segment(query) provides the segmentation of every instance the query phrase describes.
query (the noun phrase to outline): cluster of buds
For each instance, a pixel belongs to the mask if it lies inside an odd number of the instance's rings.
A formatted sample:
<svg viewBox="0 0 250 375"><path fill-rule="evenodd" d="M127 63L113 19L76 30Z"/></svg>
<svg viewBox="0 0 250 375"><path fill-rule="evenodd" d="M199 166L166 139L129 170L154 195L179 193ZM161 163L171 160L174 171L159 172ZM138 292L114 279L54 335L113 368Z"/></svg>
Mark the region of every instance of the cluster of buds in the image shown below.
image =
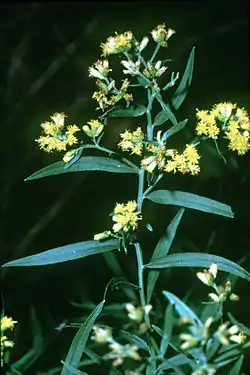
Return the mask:
<svg viewBox="0 0 250 375"><path fill-rule="evenodd" d="M203 326L199 326L196 321L190 318L187 318L184 317L180 318L180 323L184 324L188 324L192 326L193 327L195 327L196 335L192 333L181 333L179 338L183 341L180 347L181 347L182 350L187 350L195 347L199 345L203 345L207 342L211 335L210 332L210 328L213 322L213 318L209 317L205 322Z"/></svg>
<svg viewBox="0 0 250 375"><path fill-rule="evenodd" d="M207 343L210 338L216 339L223 345L228 345L232 342L239 344L243 344L246 340L246 336L240 329L237 325L233 325L229 328L229 322L226 322L220 325L214 333L211 331L211 326L214 322L213 318L209 317L202 326L198 325L193 319L187 318L181 318L180 321L182 323L187 323L191 325L196 330L191 333L181 333L179 338L183 341L180 347L183 350L188 350L192 348L200 346L203 347Z"/></svg>
<svg viewBox="0 0 250 375"><path fill-rule="evenodd" d="M113 338L111 328L109 327L103 328L95 326L93 328L93 334L90 338L97 343L102 344L108 344L111 351L104 356L104 359L110 360L109 359L113 360L113 365L118 366L122 364L126 358L131 358L135 360L141 360L141 356L137 353L139 348L135 345L131 345L129 344L123 345L119 343Z"/></svg>
<svg viewBox="0 0 250 375"><path fill-rule="evenodd" d="M147 305L144 307L141 306L137 307L130 303L126 303L125 307L128 313L128 317L137 324L139 324L139 325L138 329L139 333L145 333L148 329L146 323L142 322L144 318L145 315L148 315L152 308L152 305Z"/></svg>
<svg viewBox="0 0 250 375"><path fill-rule="evenodd" d="M96 84L99 89L99 91L95 91L92 97L94 99L99 103L99 108L103 110L109 106L113 106L118 103L121 99L123 99L128 103L133 100L133 98L132 94L127 92L128 87L130 83L127 79L124 79L120 88L118 90L115 86L115 81L113 80L107 82L103 82L102 80L97 79Z"/></svg>
<svg viewBox="0 0 250 375"><path fill-rule="evenodd" d="M221 343L223 345L229 345L230 341L239 344L243 344L246 340L246 336L240 329L237 325L233 325L229 327L230 322L226 322L222 324L221 324L218 329L215 335Z"/></svg>
<svg viewBox="0 0 250 375"><path fill-rule="evenodd" d="M14 321L12 318L5 316L1 318L1 367L3 366L4 362L4 355L5 349L9 348L13 348L14 344L14 342L8 339L8 337L3 333L7 330L13 330L14 326L17 322L18 321Z"/></svg>
<svg viewBox="0 0 250 375"><path fill-rule="evenodd" d="M218 270L218 266L217 263L212 263L209 268L208 270L204 268L203 272L199 272L197 273L197 277L205 284L209 286L213 287L216 293L209 293L209 297L216 303L223 303L229 299L231 301L238 301L240 296L236 295L238 294L232 293L232 289L230 281L226 281L225 286L217 286L215 282Z"/></svg>

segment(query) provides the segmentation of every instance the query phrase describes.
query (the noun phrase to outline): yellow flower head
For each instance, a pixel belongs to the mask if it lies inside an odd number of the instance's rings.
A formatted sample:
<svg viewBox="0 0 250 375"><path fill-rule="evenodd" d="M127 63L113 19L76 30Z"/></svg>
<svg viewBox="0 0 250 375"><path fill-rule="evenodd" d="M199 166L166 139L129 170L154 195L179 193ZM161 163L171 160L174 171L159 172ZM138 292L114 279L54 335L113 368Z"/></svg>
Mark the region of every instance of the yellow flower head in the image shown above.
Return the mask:
<svg viewBox="0 0 250 375"><path fill-rule="evenodd" d="M80 130L76 125L71 125L67 126L65 130L64 129L65 113L55 113L52 117L51 115L52 122L46 122L41 124L42 129L43 127L44 134L36 140L39 144L40 148L47 152L53 152L54 150L61 151L66 151L67 146L71 146L79 141L78 140L75 135L76 132Z"/></svg>
<svg viewBox="0 0 250 375"><path fill-rule="evenodd" d="M216 118L220 121L223 122L231 117L232 111L236 106L237 105L230 103L232 102L224 102L222 103L221 103L214 105L211 112L214 116Z"/></svg>
<svg viewBox="0 0 250 375"><path fill-rule="evenodd" d="M234 150L232 151L237 151L239 155L243 155L247 153L250 149L250 120L248 115L244 108L237 108L236 112L230 118L228 122L227 130L225 133L229 140L229 149Z"/></svg>
<svg viewBox="0 0 250 375"><path fill-rule="evenodd" d="M103 61L98 60L94 65L89 68L89 77L99 78L100 80L104 80L105 78L112 69L109 68L109 64L108 60L101 60Z"/></svg>
<svg viewBox="0 0 250 375"><path fill-rule="evenodd" d="M89 125L84 125L82 128L84 132L85 132L88 137L93 138L98 137L96 136L100 135L103 130L104 126L100 121L96 120L90 120L90 121L86 123Z"/></svg>
<svg viewBox="0 0 250 375"><path fill-rule="evenodd" d="M141 155L143 147L144 134L141 128L139 127L133 132L131 132L127 130L123 133L120 135L122 139L118 144L118 148L119 147L124 151L130 151L131 149L131 154Z"/></svg>
<svg viewBox="0 0 250 375"><path fill-rule="evenodd" d="M167 47L168 46L167 42L174 33L175 35L175 30L171 29L166 30L166 28L165 24L161 24L163 25L158 25L156 28L151 31L152 36L155 42L159 44L163 47Z"/></svg>
<svg viewBox="0 0 250 375"><path fill-rule="evenodd" d="M2 334L4 332L9 329L10 330L12 330L14 328L14 324L18 323L15 321L10 317L4 316L1 318L1 367L3 366L4 362L4 353L6 348L13 348L14 344L14 342L9 340L7 336Z"/></svg>
<svg viewBox="0 0 250 375"><path fill-rule="evenodd" d="M220 131L219 127L217 125L215 118L215 112L210 112L207 110L200 110L202 111L197 110L197 114L196 115L198 120L199 120L197 125L196 128L197 135L204 135L210 138L212 138L216 139Z"/></svg>
<svg viewBox="0 0 250 375"><path fill-rule="evenodd" d="M138 221L142 218L136 210L137 205L135 201L130 201L125 204L123 204L117 203L114 209L112 219L115 223L113 226L113 230L115 233L120 231L123 230L124 232L128 232L130 230L135 230L138 226Z"/></svg>
<svg viewBox="0 0 250 375"><path fill-rule="evenodd" d="M200 172L199 161L200 157L197 150L194 145L188 144L187 144L185 149L183 153L179 155L178 151L174 150L168 150L171 151L167 154L172 158L168 160L165 165L164 170L167 172L171 172L176 173L176 171L178 171L184 174L189 173L194 176L195 175L196 175Z"/></svg>
<svg viewBox="0 0 250 375"><path fill-rule="evenodd" d="M122 34L117 34L114 36L109 37L106 42L101 44L102 51L104 56L115 54L122 52L127 52L132 48L133 42L133 35L131 31L127 31Z"/></svg>

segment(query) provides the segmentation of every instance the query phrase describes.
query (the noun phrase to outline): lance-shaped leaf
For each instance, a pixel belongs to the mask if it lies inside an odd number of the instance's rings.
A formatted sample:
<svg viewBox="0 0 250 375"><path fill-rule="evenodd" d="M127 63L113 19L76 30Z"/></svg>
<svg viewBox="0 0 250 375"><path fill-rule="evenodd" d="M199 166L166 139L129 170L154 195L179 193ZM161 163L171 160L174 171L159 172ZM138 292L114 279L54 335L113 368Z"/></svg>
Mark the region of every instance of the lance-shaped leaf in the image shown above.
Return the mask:
<svg viewBox="0 0 250 375"><path fill-rule="evenodd" d="M173 322L173 306L170 302L166 308L165 315L163 331L163 335L161 341L160 348L159 352L163 359L163 357L164 357L168 347L169 343L171 339L172 334Z"/></svg>
<svg viewBox="0 0 250 375"><path fill-rule="evenodd" d="M62 370L61 375L70 375L71 373L70 369L65 366L65 364L67 364L76 368L77 368L81 359L83 353L90 333L95 321L101 312L106 301L102 301L91 313L81 327L74 338L66 358L65 363Z"/></svg>
<svg viewBox="0 0 250 375"><path fill-rule="evenodd" d="M212 263L217 263L218 269L225 272L232 274L245 279L250 282L250 274L243 268L234 262L219 256L211 254L197 253L192 253L180 253L172 254L165 256L150 263L143 267L156 269L178 267L196 267L209 268Z"/></svg>
<svg viewBox="0 0 250 375"><path fill-rule="evenodd" d="M158 126L162 124L168 120L169 118L168 114L165 112L167 111L161 110L156 116L154 120L153 126Z"/></svg>
<svg viewBox="0 0 250 375"><path fill-rule="evenodd" d="M183 215L185 209L181 208L166 229L165 233L160 239L158 242L156 247L153 253L150 261L153 262L157 259L167 255L171 246L176 233L176 231ZM147 290L147 304L149 304L155 287L155 285L159 276L159 271L151 270L148 275Z"/></svg>
<svg viewBox="0 0 250 375"><path fill-rule="evenodd" d="M4 264L2 267L23 266L40 266L64 262L74 260L101 253L109 251L116 249L119 249L119 240L115 239L103 241L85 241L71 244L49 250L45 251L41 253L14 260Z"/></svg>
<svg viewBox="0 0 250 375"><path fill-rule="evenodd" d="M108 112L108 117L119 117L123 118L128 117L138 117L144 115L146 111L146 107L142 105L131 105L127 108L123 108L125 107L119 106L115 107L115 108Z"/></svg>
<svg viewBox="0 0 250 375"><path fill-rule="evenodd" d="M193 73L194 63L195 47L193 47L188 60L184 74L176 91L175 92L171 101L171 103L175 110L177 110L181 105L185 99L188 90L191 84Z"/></svg>
<svg viewBox="0 0 250 375"><path fill-rule="evenodd" d="M65 162L61 161L51 164L40 170L34 173L30 176L24 180L27 181L41 178L53 175L63 174L71 172L92 171L100 171L116 173L138 173L138 168L134 168L114 159L103 157L87 156L83 156L78 159L75 163L71 165L65 170Z"/></svg>
<svg viewBox="0 0 250 375"><path fill-rule="evenodd" d="M166 116L167 116L167 120L168 118L172 123L173 125L177 125L177 120L174 114L171 110L170 106L163 101L160 95L157 95L156 98L159 102L161 106L163 111L164 111Z"/></svg>
<svg viewBox="0 0 250 375"><path fill-rule="evenodd" d="M183 129L186 125L188 120L186 119L180 122L176 125L174 125L164 133L162 137L162 141L164 141L171 137L172 136L176 133Z"/></svg>
<svg viewBox="0 0 250 375"><path fill-rule="evenodd" d="M158 204L173 205L194 209L201 211L215 214L231 218L235 217L234 216L231 207L225 204L211 199L194 194L180 191L162 190L156 190L144 197Z"/></svg>

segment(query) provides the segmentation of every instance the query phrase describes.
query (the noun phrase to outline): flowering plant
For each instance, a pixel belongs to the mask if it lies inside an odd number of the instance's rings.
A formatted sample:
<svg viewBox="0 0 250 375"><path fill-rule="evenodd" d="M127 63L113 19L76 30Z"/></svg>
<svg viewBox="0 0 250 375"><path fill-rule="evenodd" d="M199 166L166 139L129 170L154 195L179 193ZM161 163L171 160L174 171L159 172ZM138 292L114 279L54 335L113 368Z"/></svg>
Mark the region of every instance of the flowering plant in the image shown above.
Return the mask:
<svg viewBox="0 0 250 375"><path fill-rule="evenodd" d="M110 284L106 287L103 299L80 326L61 368L61 375L84 374L87 366L109 364L107 373L114 375L157 374L170 373L199 375L214 374L229 364L234 374L240 374L244 350L250 345L248 328L229 315L229 321L224 320L224 305L226 301L238 301L238 297L232 290L232 283L228 280L222 285L217 285L216 278L219 270L250 281L250 274L238 264L217 255L194 252L169 253L178 228L186 209L193 209L230 218L234 216L230 206L206 197L181 191L157 189L158 183L170 173L198 175L204 167L199 151L204 141L212 139L220 156L220 143L226 141L230 150L244 156L250 149L250 120L245 109L229 102L216 103L210 110L197 110L197 126L193 127L194 137L192 142L184 144L180 150L171 146L171 138L187 126L188 119L177 121L176 112L184 102L192 80L195 50L192 49L183 75L168 72L171 60L156 60L159 50L167 47L175 31L162 24L150 32L155 48L151 57L147 62L143 56L150 40L147 36L139 42L131 31L109 37L101 46L103 59L96 62L89 69L89 76L96 79L97 88L92 97L97 103L98 115L83 125L65 125L65 113L56 113L51 116L51 120L42 124L43 133L37 141L41 149L47 152L63 152L62 161L49 165L28 177L28 181L58 174L83 171L102 171L110 173L132 174L138 178L137 196L126 202L115 203L111 216L114 225L96 234L92 240L68 245L5 263L4 267L23 266L38 266L74 260L101 253L113 251L135 252L137 261L138 295L133 292L133 300L120 305L120 310L128 322L118 334L108 325L96 323L108 303L107 294ZM205 271L197 273L197 278L215 291L209 294L210 300L199 313L168 290L161 291L167 303L164 313L159 314L155 305L154 293L160 270L175 267L204 267ZM176 205L179 209L152 251L150 263L145 264L142 245L138 233L140 227L152 228L144 214L144 204L146 200L159 205ZM103 134L108 132L110 118L139 117L142 123L135 130L132 126L121 134L116 150L106 148L102 141ZM118 55L124 78L120 84L111 76L112 68L108 58L112 55ZM137 88L143 89L146 94L147 105L139 104L135 93ZM84 156L85 150L98 150L101 156ZM168 90L172 99L166 100L164 95ZM164 75L170 80L162 84ZM106 345L106 353L98 349Z"/></svg>

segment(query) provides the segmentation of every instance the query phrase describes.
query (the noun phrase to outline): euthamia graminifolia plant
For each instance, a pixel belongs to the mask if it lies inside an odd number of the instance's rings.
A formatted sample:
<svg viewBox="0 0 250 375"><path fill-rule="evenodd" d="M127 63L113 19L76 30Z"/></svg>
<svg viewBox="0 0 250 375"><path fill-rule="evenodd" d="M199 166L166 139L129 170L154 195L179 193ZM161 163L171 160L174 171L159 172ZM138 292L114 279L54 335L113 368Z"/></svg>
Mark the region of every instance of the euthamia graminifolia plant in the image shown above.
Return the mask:
<svg viewBox="0 0 250 375"><path fill-rule="evenodd" d="M93 240L68 245L9 262L3 266L36 266L63 262L114 250L129 252L134 251L136 255L138 274L138 298L115 307L128 321L119 333L113 332L112 328L103 324L95 325L96 318L105 310L106 287L104 300L93 310L77 332L63 365L61 374L87 374L77 369L81 367L85 370L88 365L110 363L109 374L116 375L124 374L128 375L173 373L180 374L214 374L222 367L231 363L232 374L240 374L243 358L243 350L249 346L249 330L229 314L229 320L225 320L224 301L236 301L239 297L232 292L232 284L228 278L223 285L216 285L216 279L218 269L250 282L250 274L236 263L216 255L201 253L168 253L186 208L193 209L233 218L230 206L205 197L181 191L157 190L157 184L169 173L181 173L196 176L205 168L198 150L206 140L212 139L220 155L220 142L228 142L229 149L243 155L250 150L250 121L245 109L229 102L216 103L210 110L197 110L197 124L194 128L194 139L180 150L172 147L170 139L187 125L188 119L177 120L176 112L184 101L192 79L195 49L191 50L183 76L169 70L171 60L157 60L159 49L168 47L169 40L176 32L163 24L156 27L151 33L154 52L149 59L144 58L150 40L146 35L140 43L130 31L110 37L101 45L103 58L89 68L89 76L95 78L97 88L92 97L97 103L97 115L81 127L74 125L65 125L66 114L56 112L48 122L42 124L43 133L37 141L41 149L47 152L63 151L63 160L48 166L30 176L25 180L31 180L57 174L84 171L104 171L114 173L134 174L137 178L137 196L126 202L115 202L111 216L114 225L95 235ZM171 292L163 290L163 294L168 304L164 314L159 312L152 298L160 270L172 267L202 267L206 270L197 273L198 278L214 291L209 294L209 302L201 305L199 311L195 311ZM142 245L137 236L138 229L148 219L143 216L143 206L146 199L156 204L175 205L180 207L153 251L150 263L144 265ZM141 125L135 129L129 128L122 133L116 150L106 148L102 141L103 134L109 131L109 121L110 117L141 117ZM112 55L117 55L124 78L120 83L112 77L112 66L108 58ZM146 105L139 103L136 94L137 90L144 90ZM100 156L83 156L86 149L100 150ZM98 354L100 345L106 345L106 354ZM163 96L167 90L172 98L166 102ZM108 306L114 315L115 306ZM89 358L82 358L84 352ZM146 227L152 230L149 222Z"/></svg>

